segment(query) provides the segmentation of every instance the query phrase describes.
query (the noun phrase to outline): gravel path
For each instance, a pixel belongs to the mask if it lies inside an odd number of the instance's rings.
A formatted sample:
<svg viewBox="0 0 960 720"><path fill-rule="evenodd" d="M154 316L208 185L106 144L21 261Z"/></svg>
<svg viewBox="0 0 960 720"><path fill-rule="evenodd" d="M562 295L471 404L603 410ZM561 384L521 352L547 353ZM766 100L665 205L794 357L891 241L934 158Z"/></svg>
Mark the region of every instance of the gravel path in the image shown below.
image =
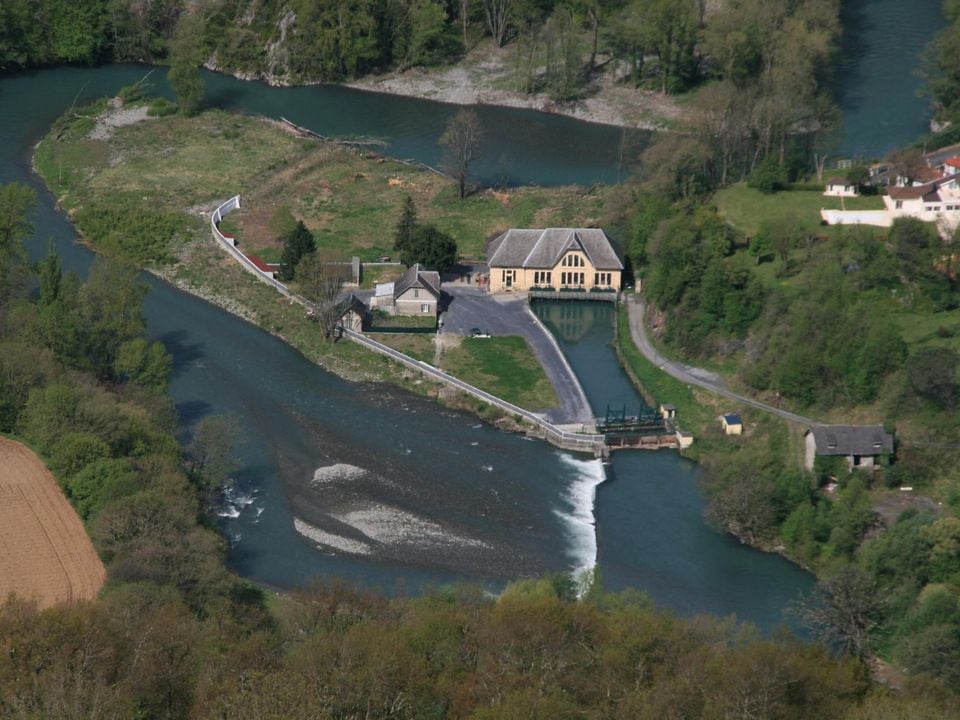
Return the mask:
<svg viewBox="0 0 960 720"><path fill-rule="evenodd" d="M738 402L775 415L790 422L807 426L823 424L816 420L787 411L734 392L725 387L722 379L716 374L704 369L689 366L669 360L660 355L648 337L644 321L645 304L638 296L628 297L627 303L631 336L636 346L645 357L669 375L683 382L693 385Z"/></svg>

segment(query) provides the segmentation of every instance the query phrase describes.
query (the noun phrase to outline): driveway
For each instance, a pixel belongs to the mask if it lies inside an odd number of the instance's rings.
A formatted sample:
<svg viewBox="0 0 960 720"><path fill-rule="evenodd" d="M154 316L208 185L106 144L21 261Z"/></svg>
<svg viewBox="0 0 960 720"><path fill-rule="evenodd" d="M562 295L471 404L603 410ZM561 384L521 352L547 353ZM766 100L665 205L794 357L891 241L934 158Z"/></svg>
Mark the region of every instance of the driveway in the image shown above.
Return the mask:
<svg viewBox="0 0 960 720"><path fill-rule="evenodd" d="M647 336L644 320L645 303L639 297L630 296L627 303L631 336L636 346L645 357L669 375L688 384L697 386L727 398L772 414L794 423L809 426L821 424L817 421L776 407L736 393L726 388L721 378L712 372L669 360L660 355Z"/></svg>
<svg viewBox="0 0 960 720"><path fill-rule="evenodd" d="M580 383L553 337L533 314L524 295L491 295L477 287L455 284L444 284L443 289L450 297L449 305L443 316L442 332L467 336L472 328L479 328L495 336L522 336L528 341L561 401L560 406L542 413L548 421L556 425L593 424L594 416Z"/></svg>

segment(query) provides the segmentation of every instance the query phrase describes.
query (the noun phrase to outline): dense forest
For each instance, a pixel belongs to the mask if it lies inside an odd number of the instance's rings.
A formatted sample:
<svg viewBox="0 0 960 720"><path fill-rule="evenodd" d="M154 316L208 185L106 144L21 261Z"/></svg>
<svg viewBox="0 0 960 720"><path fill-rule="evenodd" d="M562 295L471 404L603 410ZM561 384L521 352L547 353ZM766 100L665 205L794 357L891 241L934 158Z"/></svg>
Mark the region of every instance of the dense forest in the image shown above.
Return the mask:
<svg viewBox="0 0 960 720"><path fill-rule="evenodd" d="M823 60L837 31L837 0L797 0L768 4L757 0L729 0L716 9L702 0L364 0L358 2L287 0L8 0L0 8L0 69L66 62L91 63L105 61L164 62L175 50L178 29L185 24L198 25L202 39L202 61L228 71L295 82L341 80L374 71L453 61L486 36L497 46L514 46L519 90L547 90L560 99L575 97L592 71L611 62L623 69L623 81L675 94L706 80L717 78L736 86L739 101L756 94L750 84L757 78L771 95L765 111L768 115L805 100L828 65ZM776 142L776 128L766 120L770 142Z"/></svg>
<svg viewBox="0 0 960 720"><path fill-rule="evenodd" d="M44 455L80 515L108 569L108 583L96 602L42 611L15 597L0 604L0 715L6 718L430 718L761 718L765 719L919 717L935 720L955 717L960 708L953 696L918 678L896 693L870 686L864 666L854 658L834 658L824 647L785 637L762 639L750 628L715 619L681 620L656 609L639 593L604 594L598 577L575 580L563 574L517 582L495 599L472 587L438 589L418 598L390 599L328 583L286 596L267 594L224 569L224 543L205 520L212 492L229 470L229 437L223 422L209 417L185 449L175 440L176 418L164 388L171 361L161 345L145 340L140 308L145 291L132 269L97 259L86 282L60 270L55 254L32 265L22 249L34 193L21 185L0 186L0 429L24 439ZM924 608L943 613L943 597L935 596Z"/></svg>

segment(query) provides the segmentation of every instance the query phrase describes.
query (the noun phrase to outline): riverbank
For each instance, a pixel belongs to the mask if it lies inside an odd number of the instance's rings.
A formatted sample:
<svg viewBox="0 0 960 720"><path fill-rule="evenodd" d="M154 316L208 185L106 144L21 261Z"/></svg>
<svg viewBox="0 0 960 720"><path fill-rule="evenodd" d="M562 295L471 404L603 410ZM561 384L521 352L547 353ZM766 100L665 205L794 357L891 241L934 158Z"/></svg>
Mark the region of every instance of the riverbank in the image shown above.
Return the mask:
<svg viewBox="0 0 960 720"><path fill-rule="evenodd" d="M349 380L390 382L477 414L504 429L522 429L513 419L479 401L469 399L349 343L327 343L301 309L252 280L211 242L207 219L224 191L244 192L244 208L230 215L223 228L238 238L244 251L273 262L280 258L281 237L297 219L304 220L315 235L321 251L346 260L357 254L367 261L393 251L391 232L406 197L414 198L420 221L432 223L456 237L462 254L481 257L486 238L512 226L586 224L599 215L607 189L523 187L507 192L478 192L460 201L449 178L369 152L306 137L270 120L210 111L194 118L173 117L153 118L136 106L124 108L101 101L72 118L62 119L36 149L33 163L92 248L138 264L182 290L197 295L278 336L327 369ZM539 412L544 401L555 400L545 379L517 384L514 372L531 364L514 352L509 363L471 362L461 351L448 354L467 381L497 395L516 385L514 403Z"/></svg>
<svg viewBox="0 0 960 720"><path fill-rule="evenodd" d="M485 39L474 46L462 59L452 66L433 68L418 67L376 75L370 75L344 84L352 88L463 105L483 104L528 109L566 116L589 122L643 130L667 130L683 124L685 120L685 108L672 97L656 91L636 89L617 71L614 62L594 72L578 99L565 102L556 101L544 93L523 93L512 89L516 84L516 44L500 48L490 39Z"/></svg>

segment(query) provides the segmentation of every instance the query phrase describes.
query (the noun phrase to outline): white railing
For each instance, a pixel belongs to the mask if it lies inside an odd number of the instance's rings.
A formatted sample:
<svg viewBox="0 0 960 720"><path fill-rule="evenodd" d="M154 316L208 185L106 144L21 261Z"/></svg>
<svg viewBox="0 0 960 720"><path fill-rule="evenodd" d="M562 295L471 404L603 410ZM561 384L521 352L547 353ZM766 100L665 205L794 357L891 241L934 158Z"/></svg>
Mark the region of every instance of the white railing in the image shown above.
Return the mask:
<svg viewBox="0 0 960 720"><path fill-rule="evenodd" d="M214 237L222 247L228 251L243 267L264 282L272 286L285 296L307 306L307 301L293 293L282 283L275 279L255 265L248 257L237 248L235 239L224 235L219 228L221 221L226 215L240 207L240 196L236 195L217 207L211 215L211 229Z"/></svg>
<svg viewBox="0 0 960 720"><path fill-rule="evenodd" d="M540 429L551 443L570 449L599 453L605 445L604 435L595 434L583 434L564 431L537 415L484 391L424 362L415 359L353 330L344 329L343 335L351 340L389 357L434 379L447 384L511 414L522 417ZM217 242L245 268L262 281L270 285L291 300L309 308L310 304L305 298L291 291L284 285L259 268L237 248L235 240L224 235L218 228L223 217L240 207L240 196L236 195L217 207L211 215L211 231Z"/></svg>

